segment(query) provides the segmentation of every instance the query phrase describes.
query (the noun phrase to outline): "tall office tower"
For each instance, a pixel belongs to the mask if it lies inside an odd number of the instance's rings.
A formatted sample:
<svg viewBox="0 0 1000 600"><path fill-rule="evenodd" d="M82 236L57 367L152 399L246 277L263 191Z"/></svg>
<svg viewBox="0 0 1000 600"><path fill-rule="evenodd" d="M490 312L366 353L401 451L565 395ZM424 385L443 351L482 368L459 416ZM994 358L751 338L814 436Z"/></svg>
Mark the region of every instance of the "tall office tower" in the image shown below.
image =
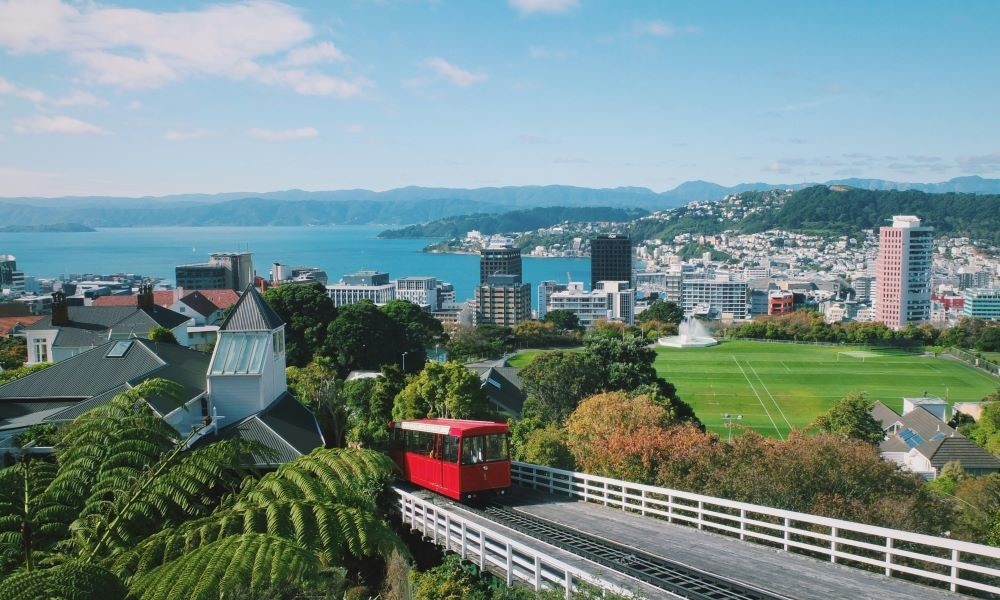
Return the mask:
<svg viewBox="0 0 1000 600"><path fill-rule="evenodd" d="M620 234L608 234L599 236L591 240L591 290L597 290L599 281L619 281L628 282L627 287L631 288L633 279L632 268L632 247L630 237Z"/></svg>
<svg viewBox="0 0 1000 600"><path fill-rule="evenodd" d="M476 317L477 323L489 323L509 327L516 325L531 318L531 287L529 283L520 283L519 276L509 275L496 275L488 278L487 282L479 285L475 290L474 300L476 308Z"/></svg>
<svg viewBox="0 0 1000 600"><path fill-rule="evenodd" d="M875 320L883 323L893 329L898 329L909 323L916 323L929 320L931 306L930 293L931 289L930 280L933 246L933 227L923 226L917 216L894 216L891 226L880 227L879 247L876 267L877 301L875 307Z"/></svg>
<svg viewBox="0 0 1000 600"><path fill-rule="evenodd" d="M14 273L17 269L15 256L0 254L0 289L12 287Z"/></svg>
<svg viewBox="0 0 1000 600"><path fill-rule="evenodd" d="M521 250L508 244L490 245L481 250L480 271L480 284L486 284L491 276L512 275L516 277L515 283L520 284L522 280L522 273Z"/></svg>
<svg viewBox="0 0 1000 600"><path fill-rule="evenodd" d="M241 292L254 281L254 271L252 261L252 254L248 252L237 252L233 253L211 253L209 263L199 263L180 265L175 266L176 286L188 290L221 289L228 289Z"/></svg>

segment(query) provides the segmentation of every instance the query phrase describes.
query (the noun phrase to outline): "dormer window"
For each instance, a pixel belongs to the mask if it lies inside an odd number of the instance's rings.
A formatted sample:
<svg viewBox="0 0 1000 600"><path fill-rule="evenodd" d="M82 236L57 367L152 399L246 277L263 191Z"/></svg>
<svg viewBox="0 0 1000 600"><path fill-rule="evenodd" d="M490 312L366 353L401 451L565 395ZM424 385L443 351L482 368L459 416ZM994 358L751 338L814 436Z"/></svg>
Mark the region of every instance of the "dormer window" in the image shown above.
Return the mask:
<svg viewBox="0 0 1000 600"><path fill-rule="evenodd" d="M272 343L273 351L275 355L282 354L285 352L285 346L284 342L283 329L276 330L272 334Z"/></svg>

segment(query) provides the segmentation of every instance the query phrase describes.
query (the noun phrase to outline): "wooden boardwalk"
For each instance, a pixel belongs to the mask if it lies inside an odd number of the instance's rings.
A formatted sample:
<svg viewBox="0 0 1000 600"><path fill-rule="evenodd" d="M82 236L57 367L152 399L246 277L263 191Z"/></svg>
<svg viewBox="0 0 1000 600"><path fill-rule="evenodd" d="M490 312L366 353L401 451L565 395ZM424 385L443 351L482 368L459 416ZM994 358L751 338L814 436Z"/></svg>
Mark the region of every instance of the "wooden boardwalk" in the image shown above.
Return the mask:
<svg viewBox="0 0 1000 600"><path fill-rule="evenodd" d="M792 598L807 600L851 600L862 599L885 600L924 600L969 598L963 595L869 572L789 553L689 527L674 525L655 519L596 504L583 502L515 487L507 501L518 510L651 554ZM665 597L663 592L653 596L644 590L639 592L649 598Z"/></svg>

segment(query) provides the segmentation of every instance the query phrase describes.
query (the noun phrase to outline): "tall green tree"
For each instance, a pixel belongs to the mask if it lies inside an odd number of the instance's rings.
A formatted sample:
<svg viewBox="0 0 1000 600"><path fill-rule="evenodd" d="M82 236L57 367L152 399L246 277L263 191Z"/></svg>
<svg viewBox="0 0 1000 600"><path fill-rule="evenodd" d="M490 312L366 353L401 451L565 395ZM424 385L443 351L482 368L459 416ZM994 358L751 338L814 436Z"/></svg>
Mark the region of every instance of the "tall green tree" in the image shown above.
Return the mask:
<svg viewBox="0 0 1000 600"><path fill-rule="evenodd" d="M872 416L871 411L874 406L874 401L870 400L864 392L852 391L842 398L826 413L815 420L812 426L821 431L842 436L848 439L858 440L874 444L880 443L884 436L881 423Z"/></svg>
<svg viewBox="0 0 1000 600"><path fill-rule="evenodd" d="M316 354L323 356L332 356L331 350L326 341L328 325L337 317L337 311L322 285L316 283L307 285L288 284L269 289L264 293L263 297L282 319L285 323L286 359L288 366L305 367Z"/></svg>
<svg viewBox="0 0 1000 600"><path fill-rule="evenodd" d="M565 331L576 331L580 326L578 316L572 311L565 309L554 309L546 312L543 321L554 324L557 329Z"/></svg>
<svg viewBox="0 0 1000 600"><path fill-rule="evenodd" d="M394 400L406 385L404 375L399 367L392 365L383 366L381 377L356 379L344 383L342 394L350 415L348 423L347 442L349 446L367 448L384 449L388 441L387 423L392 419L392 411Z"/></svg>
<svg viewBox="0 0 1000 600"><path fill-rule="evenodd" d="M322 357L316 357L306 367L288 367L286 371L288 387L296 398L313 412L319 422L327 447L339 448L346 446L346 433L351 415L350 410L343 393L344 382L337 378L336 370L329 359Z"/></svg>
<svg viewBox="0 0 1000 600"><path fill-rule="evenodd" d="M582 399L599 391L604 385L601 366L588 353L567 351L553 351L539 354L526 366L518 372L525 390L536 406L540 425L551 422L561 424L576 407Z"/></svg>
<svg viewBox="0 0 1000 600"><path fill-rule="evenodd" d="M683 310L676 302L658 300L649 305L646 309L639 314L636 319L640 323L645 323L649 321L658 321L668 323L679 324L684 318Z"/></svg>
<svg viewBox="0 0 1000 600"><path fill-rule="evenodd" d="M1000 389L981 399L984 403L979 419L970 425L966 425L961 428L962 433L990 452L1000 456Z"/></svg>
<svg viewBox="0 0 1000 600"><path fill-rule="evenodd" d="M406 333L408 342L406 347L413 347L419 349L431 348L437 345L443 345L447 343L448 337L445 333L441 322L415 303L402 299L387 302L380 310L400 325Z"/></svg>
<svg viewBox="0 0 1000 600"><path fill-rule="evenodd" d="M406 362L409 369L423 364L423 347L411 345L403 327L367 299L357 303L341 307L337 316L329 325L327 332L327 340L332 351L331 356L340 376L345 377L352 369L378 370L384 365L403 364L403 352L407 353Z"/></svg>
<svg viewBox="0 0 1000 600"><path fill-rule="evenodd" d="M493 417L494 413L482 388L482 383L479 377L460 363L453 361L443 363L429 362L417 376L413 377L395 399L392 413L395 420L426 418L486 419Z"/></svg>

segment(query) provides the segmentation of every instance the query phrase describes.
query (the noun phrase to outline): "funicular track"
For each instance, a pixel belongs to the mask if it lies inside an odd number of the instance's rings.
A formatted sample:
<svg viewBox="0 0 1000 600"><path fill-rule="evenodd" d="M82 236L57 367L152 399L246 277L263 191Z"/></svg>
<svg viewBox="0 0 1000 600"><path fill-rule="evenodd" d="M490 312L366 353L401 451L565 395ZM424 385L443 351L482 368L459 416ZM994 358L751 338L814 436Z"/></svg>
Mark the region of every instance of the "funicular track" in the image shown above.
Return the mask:
<svg viewBox="0 0 1000 600"><path fill-rule="evenodd" d="M500 503L492 503L474 511L493 521L547 543L637 579L681 597L702 600L789 600L786 596L780 595L631 548L531 515Z"/></svg>

